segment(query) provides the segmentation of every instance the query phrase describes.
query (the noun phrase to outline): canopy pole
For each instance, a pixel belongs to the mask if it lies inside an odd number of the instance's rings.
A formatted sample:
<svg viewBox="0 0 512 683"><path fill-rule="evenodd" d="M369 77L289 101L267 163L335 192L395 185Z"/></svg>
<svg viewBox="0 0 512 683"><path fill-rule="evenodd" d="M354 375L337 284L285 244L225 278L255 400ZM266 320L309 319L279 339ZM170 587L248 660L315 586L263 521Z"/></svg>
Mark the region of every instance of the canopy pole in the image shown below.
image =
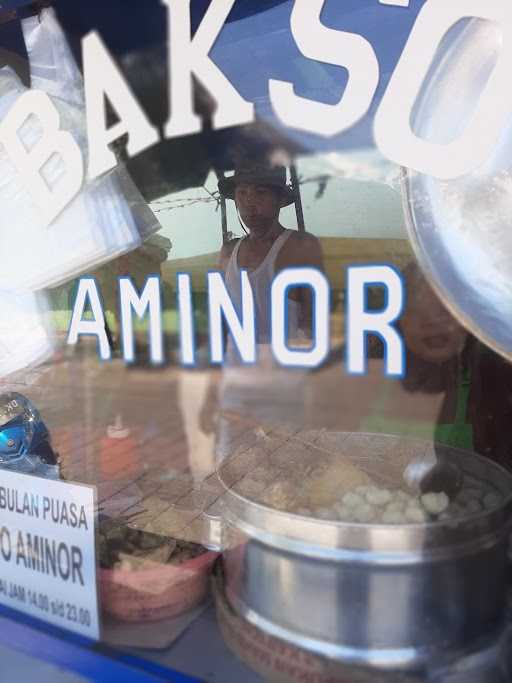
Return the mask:
<svg viewBox="0 0 512 683"><path fill-rule="evenodd" d="M223 244L227 243L228 241L227 217L227 212L226 201L225 197L221 196L220 201L221 214L222 234L222 238Z"/></svg>
<svg viewBox="0 0 512 683"><path fill-rule="evenodd" d="M296 165L291 163L290 168L290 173L292 189L294 194L294 200L297 220L298 230L301 234L305 232L305 224L299 183Z"/></svg>
<svg viewBox="0 0 512 683"><path fill-rule="evenodd" d="M227 212L226 201L224 196L220 195L219 201L220 205L221 213L222 242L225 245L228 241ZM224 172L215 170L216 174L219 181L224 178Z"/></svg>

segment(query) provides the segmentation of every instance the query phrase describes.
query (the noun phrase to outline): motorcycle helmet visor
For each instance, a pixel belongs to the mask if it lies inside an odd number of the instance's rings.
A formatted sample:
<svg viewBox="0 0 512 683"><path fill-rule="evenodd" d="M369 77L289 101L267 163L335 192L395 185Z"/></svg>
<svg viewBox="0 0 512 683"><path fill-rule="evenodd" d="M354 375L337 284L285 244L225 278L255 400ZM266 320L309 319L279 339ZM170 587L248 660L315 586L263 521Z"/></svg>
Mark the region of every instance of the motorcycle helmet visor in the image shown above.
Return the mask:
<svg viewBox="0 0 512 683"><path fill-rule="evenodd" d="M27 411L26 402L16 395L10 394L5 394L0 397L0 428L4 427L5 425L18 418L23 416L28 417Z"/></svg>

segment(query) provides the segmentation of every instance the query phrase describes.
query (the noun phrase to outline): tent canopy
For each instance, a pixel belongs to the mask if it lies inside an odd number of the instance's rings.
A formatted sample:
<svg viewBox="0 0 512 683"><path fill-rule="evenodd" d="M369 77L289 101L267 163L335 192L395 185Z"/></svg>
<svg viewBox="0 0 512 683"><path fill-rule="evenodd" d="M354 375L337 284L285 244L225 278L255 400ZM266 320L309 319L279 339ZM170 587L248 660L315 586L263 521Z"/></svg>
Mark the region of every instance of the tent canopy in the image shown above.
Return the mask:
<svg viewBox="0 0 512 683"><path fill-rule="evenodd" d="M268 79L272 78L292 82L297 95L334 105L341 99L348 80L347 69L303 57L291 33L290 20L294 0L237 0L211 52L212 58L243 97L255 104L256 122L251 125L217 131L211 130L211 118L215 104L201 85L196 86L196 110L203 120L203 133L179 139L164 140L134 159L127 160L128 169L148 201L185 188L202 185L211 169L222 171L232 169L241 150L247 151L280 148L291 154L336 151L373 146L372 122L376 109L424 0L411 0L409 8L385 6L373 0L326 0L322 15L322 22L331 28L361 34L373 45L381 66L381 80L370 110L364 118L349 130L329 138L287 128L278 119L269 100ZM53 4L78 62L81 61L81 39L92 30L98 31L141 105L154 125L161 131L169 116L168 98L167 11L161 0L89 0L82 2L55 0ZM10 31L9 45L24 56L20 28L12 22L0 27L0 44L5 46L4 33ZM211 0L192 0L192 27L196 30ZM7 0L6 8L28 4L25 0Z"/></svg>

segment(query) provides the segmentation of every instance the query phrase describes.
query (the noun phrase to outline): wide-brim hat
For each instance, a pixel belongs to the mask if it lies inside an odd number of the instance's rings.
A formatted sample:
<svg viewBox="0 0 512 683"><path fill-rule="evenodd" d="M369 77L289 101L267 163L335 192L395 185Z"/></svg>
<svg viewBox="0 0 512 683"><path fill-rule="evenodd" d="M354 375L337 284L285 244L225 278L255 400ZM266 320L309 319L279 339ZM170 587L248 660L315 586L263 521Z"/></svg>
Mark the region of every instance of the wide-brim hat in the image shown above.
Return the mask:
<svg viewBox="0 0 512 683"><path fill-rule="evenodd" d="M284 207L294 203L295 199L293 189L287 184L286 177L286 168L282 166L275 166L271 167L262 165L253 165L245 167L237 168L233 175L221 179L218 184L218 188L221 195L226 198L234 200L235 196L235 189L238 184L247 183L272 187L281 191L282 197L281 205Z"/></svg>

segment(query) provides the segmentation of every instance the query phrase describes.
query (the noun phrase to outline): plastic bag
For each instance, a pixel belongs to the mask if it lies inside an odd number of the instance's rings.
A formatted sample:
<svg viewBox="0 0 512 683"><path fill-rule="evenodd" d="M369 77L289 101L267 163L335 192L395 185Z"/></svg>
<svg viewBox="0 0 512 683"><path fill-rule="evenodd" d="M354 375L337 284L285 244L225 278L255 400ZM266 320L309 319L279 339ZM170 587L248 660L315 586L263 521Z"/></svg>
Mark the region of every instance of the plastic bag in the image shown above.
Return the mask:
<svg viewBox="0 0 512 683"><path fill-rule="evenodd" d="M37 208L5 150L0 146L0 204L2 208L2 226L0 230L0 253L10 255L3 261L0 273L0 288L15 290L35 290L56 286L139 246L142 240L161 227L124 169L119 167L97 179L85 182L81 191L49 226L44 226ZM87 159L87 142L83 82L53 11L43 11L40 19L32 17L23 21L23 30L29 56L33 87L46 91L59 112L62 129L71 133ZM12 70L6 66L0 70L0 120L10 108L26 89ZM19 132L20 139L29 149L41 134L40 123L34 118L29 118ZM60 157L53 157L45 166L45 179L50 185L66 170Z"/></svg>
<svg viewBox="0 0 512 683"><path fill-rule="evenodd" d="M6 291L0 292L0 378L26 367L44 362L54 352L54 337L47 316L48 310L46 297L41 294L36 295L31 293L15 294Z"/></svg>

